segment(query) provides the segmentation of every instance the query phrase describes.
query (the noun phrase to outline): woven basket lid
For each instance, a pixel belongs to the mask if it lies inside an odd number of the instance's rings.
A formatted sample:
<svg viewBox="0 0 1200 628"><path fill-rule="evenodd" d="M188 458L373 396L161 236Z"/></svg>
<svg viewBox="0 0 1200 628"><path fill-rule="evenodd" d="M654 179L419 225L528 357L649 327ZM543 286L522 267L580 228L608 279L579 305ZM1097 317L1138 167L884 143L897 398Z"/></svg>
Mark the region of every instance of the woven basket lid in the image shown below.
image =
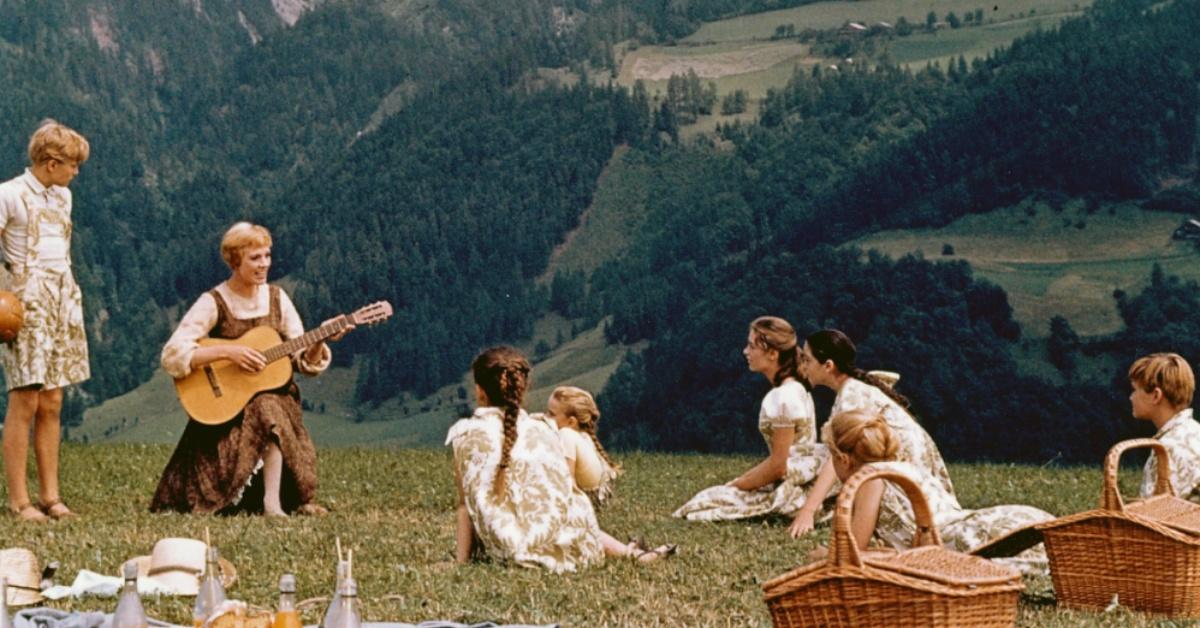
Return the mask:
<svg viewBox="0 0 1200 628"><path fill-rule="evenodd" d="M1019 591L1024 588L1018 571L1014 568L944 548L934 523L932 513L916 481L900 472L870 465L865 466L849 478L839 493L829 556L825 561L804 566L773 579L763 585L765 597L768 601L818 582L834 579L854 579L884 582L924 592L953 595L975 595L989 591ZM900 551L860 550L850 532L851 513L856 492L864 483L875 479L887 480L904 490L912 504L917 523L913 548Z"/></svg>
<svg viewBox="0 0 1200 628"><path fill-rule="evenodd" d="M1165 447L1156 439L1131 439L1115 444L1106 455L1104 466L1104 479L1100 508L1071 515L1036 525L1036 529L1042 533L1094 519L1119 519L1160 533L1174 540L1191 545L1200 545L1200 506L1177 497L1170 483L1169 455ZM1126 504L1118 489L1117 475L1120 455L1129 449L1148 448L1154 449L1157 468L1156 485L1152 496Z"/></svg>

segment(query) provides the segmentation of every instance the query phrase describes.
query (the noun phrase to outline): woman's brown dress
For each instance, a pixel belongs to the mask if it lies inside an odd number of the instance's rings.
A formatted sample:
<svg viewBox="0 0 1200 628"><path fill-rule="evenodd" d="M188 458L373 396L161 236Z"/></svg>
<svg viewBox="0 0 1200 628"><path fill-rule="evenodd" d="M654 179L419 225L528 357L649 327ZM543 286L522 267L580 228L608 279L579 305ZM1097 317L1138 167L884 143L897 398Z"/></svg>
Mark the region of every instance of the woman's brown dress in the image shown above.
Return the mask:
<svg viewBox="0 0 1200 628"><path fill-rule="evenodd" d="M239 512L259 513L263 511L263 484L260 469L265 452L272 441L280 447L283 459L280 495L283 510L292 512L313 503L317 486L315 445L303 423L299 389L293 380L284 387L258 393L237 417L221 425L206 425L190 419L175 451L164 470L150 507L151 512L166 511L231 514ZM270 308L267 316L242 320L233 317L225 301L216 290L211 291L219 312L218 320L209 337L235 340L256 326L270 326L287 338L280 310L278 286L270 286Z"/></svg>

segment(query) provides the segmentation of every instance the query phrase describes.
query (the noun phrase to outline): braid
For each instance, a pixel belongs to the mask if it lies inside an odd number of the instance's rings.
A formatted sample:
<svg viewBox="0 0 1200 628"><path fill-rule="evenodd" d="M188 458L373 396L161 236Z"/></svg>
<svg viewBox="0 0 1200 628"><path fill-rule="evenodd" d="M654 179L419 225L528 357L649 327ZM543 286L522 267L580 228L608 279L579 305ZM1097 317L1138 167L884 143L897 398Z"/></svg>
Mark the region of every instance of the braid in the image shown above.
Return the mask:
<svg viewBox="0 0 1200 628"><path fill-rule="evenodd" d="M891 385L874 375L859 368L853 367L848 374L852 378L857 379L877 388L903 408L907 410L910 408L910 401L904 396L894 390Z"/></svg>
<svg viewBox="0 0 1200 628"><path fill-rule="evenodd" d="M524 374L513 368L507 368L500 377L501 406L504 412L503 421L503 433L504 437L501 452L501 458L498 466L493 485L493 494L498 497L503 494L505 486L507 469L510 461L511 449L515 444L518 436L517 429L517 421L526 384Z"/></svg>
<svg viewBox="0 0 1200 628"><path fill-rule="evenodd" d="M516 443L518 435L517 424L528 383L528 375L531 368L526 358L512 347L501 346L489 349L477 356L472 365L475 380L486 396L489 404L499 407L503 413L503 439L500 458L493 483L493 494L498 497L504 494L506 479L506 472L510 462L512 448Z"/></svg>
<svg viewBox="0 0 1200 628"><path fill-rule="evenodd" d="M579 424L581 431L588 435L595 447L597 452L601 457L614 471L621 472L621 466L612 459L603 447L598 438L596 433L598 416L596 416L586 422L580 420Z"/></svg>

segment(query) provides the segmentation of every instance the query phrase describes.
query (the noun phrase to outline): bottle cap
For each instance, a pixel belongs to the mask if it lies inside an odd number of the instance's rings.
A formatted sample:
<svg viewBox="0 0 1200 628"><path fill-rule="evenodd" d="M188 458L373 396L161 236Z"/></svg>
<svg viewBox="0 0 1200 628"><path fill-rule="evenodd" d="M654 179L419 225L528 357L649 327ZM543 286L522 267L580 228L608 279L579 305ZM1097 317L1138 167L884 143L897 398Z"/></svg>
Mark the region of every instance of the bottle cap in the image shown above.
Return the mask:
<svg viewBox="0 0 1200 628"><path fill-rule="evenodd" d="M352 578L346 578L342 584L340 592L343 597L352 596L357 596L357 586L356 581Z"/></svg>
<svg viewBox="0 0 1200 628"><path fill-rule="evenodd" d="M124 580L136 580L138 576L138 566L135 561L130 561L124 564L123 568Z"/></svg>
<svg viewBox="0 0 1200 628"><path fill-rule="evenodd" d="M217 562L219 559L219 554L218 549L214 546L209 546L207 549L207 562Z"/></svg>
<svg viewBox="0 0 1200 628"><path fill-rule="evenodd" d="M296 585L295 576L292 574L283 574L280 579L279 588L281 593L296 593Z"/></svg>

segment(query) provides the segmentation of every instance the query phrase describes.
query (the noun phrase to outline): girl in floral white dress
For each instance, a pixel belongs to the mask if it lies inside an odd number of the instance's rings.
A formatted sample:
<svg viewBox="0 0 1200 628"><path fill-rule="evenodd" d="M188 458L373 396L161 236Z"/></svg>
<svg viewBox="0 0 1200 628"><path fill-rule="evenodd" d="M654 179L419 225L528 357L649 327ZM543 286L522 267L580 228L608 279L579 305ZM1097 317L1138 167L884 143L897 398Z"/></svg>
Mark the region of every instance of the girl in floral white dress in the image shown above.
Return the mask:
<svg viewBox="0 0 1200 628"><path fill-rule="evenodd" d="M559 386L552 392L547 405L546 418L555 423L567 462L577 486L586 493L597 510L612 497L614 480L621 474L621 467L615 463L604 449L596 434L600 412L592 395L585 390L572 386Z"/></svg>
<svg viewBox="0 0 1200 628"><path fill-rule="evenodd" d="M456 517L456 561L465 563L474 555L488 554L496 559L530 567L543 567L558 573L601 563L605 554L627 556L646 563L669 553L667 548L644 549L633 544L623 544L600 530L590 500L574 484L553 426L532 418L521 408L528 385L530 366L525 357L511 347L495 347L480 354L472 364L479 407L472 417L459 420L450 428L446 441L453 449L458 498Z"/></svg>
<svg viewBox="0 0 1200 628"><path fill-rule="evenodd" d="M901 443L883 415L863 410L835 414L823 430L823 439L830 451L831 463L839 479L843 482L865 465L905 474L918 485L928 504L944 546L960 552L969 552L1019 530L1053 519L1050 513L1025 505L1001 505L972 510L961 507L955 497L945 492L943 483L920 466L895 460ZM861 548L873 541L896 550L911 547L917 524L910 501L902 489L886 480L877 479L864 483L856 493L850 531ZM1024 573L1046 575L1048 563L1043 544L1022 549L1015 555L994 560L1016 567ZM824 547L809 556L814 560L824 557Z"/></svg>
<svg viewBox="0 0 1200 628"><path fill-rule="evenodd" d="M766 316L757 319L751 324L746 346L743 351L749 369L766 377L774 386L762 402L758 425L770 452L767 458L727 484L705 488L675 511L673 516L695 521L734 520L773 513L790 514L802 505L827 455L823 447L816 442L815 412L812 399L804 385L800 383L797 371L797 336L791 325L781 318Z"/></svg>
<svg viewBox="0 0 1200 628"><path fill-rule="evenodd" d="M826 387L838 392L830 416L853 410L862 410L882 415L896 437L898 444L897 460L909 463L921 468L939 483L944 494L957 505L957 498L942 456L933 440L908 411L908 400L894 391L889 383L874 372L865 372L855 365L856 347L845 334L837 330L828 329L814 333L807 338L799 357L801 371L811 385ZM789 531L794 539L811 530L825 498L834 491L838 479L831 465L826 463L812 489L809 500L797 511Z"/></svg>

